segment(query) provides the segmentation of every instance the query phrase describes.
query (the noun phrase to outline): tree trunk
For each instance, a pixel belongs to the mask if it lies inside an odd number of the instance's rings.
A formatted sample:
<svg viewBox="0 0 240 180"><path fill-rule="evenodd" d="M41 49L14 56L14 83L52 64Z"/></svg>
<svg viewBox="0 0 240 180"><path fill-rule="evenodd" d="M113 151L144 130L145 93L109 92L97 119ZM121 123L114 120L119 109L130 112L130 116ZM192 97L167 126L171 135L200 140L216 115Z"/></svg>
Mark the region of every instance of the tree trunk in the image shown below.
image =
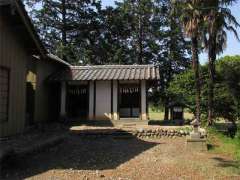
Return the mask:
<svg viewBox="0 0 240 180"><path fill-rule="evenodd" d="M216 51L216 45L215 41L216 37L213 35L212 37L210 34L209 40L210 44L209 42L208 57L209 64L208 67L209 76L208 85L208 124L210 127L213 123L213 118L214 100L214 87L215 73L215 69Z"/></svg>
<svg viewBox="0 0 240 180"><path fill-rule="evenodd" d="M137 26L138 32L137 38L138 44L138 62L139 64L143 64L143 27L142 16L142 12L140 10L140 5L141 1L139 0L137 1L138 5L138 8L137 6L138 10L137 20L138 22L137 21L138 28Z"/></svg>
<svg viewBox="0 0 240 180"><path fill-rule="evenodd" d="M196 115L195 115L197 120L198 120L199 123L200 121L200 91L201 93L200 86L199 69L198 51L198 41L196 36L194 37L192 37L192 65L195 77L195 82L196 98Z"/></svg>
<svg viewBox="0 0 240 180"><path fill-rule="evenodd" d="M61 29L62 33L61 31L62 35L62 40L63 50L62 54L64 55L62 57L65 61L67 58L65 53L65 49L67 45L67 41L66 28L66 0L62 0L62 31Z"/></svg>
<svg viewBox="0 0 240 180"><path fill-rule="evenodd" d="M165 107L164 112L164 120L169 120L169 113L168 102L168 98L166 98L165 100L164 109Z"/></svg>
<svg viewBox="0 0 240 180"><path fill-rule="evenodd" d="M142 22L142 18L140 13L138 18L139 18L138 22L139 20L138 24L139 28L138 26L139 30L138 35L138 47L139 45L138 49L139 47L138 58L138 62L139 64L143 64L143 35Z"/></svg>

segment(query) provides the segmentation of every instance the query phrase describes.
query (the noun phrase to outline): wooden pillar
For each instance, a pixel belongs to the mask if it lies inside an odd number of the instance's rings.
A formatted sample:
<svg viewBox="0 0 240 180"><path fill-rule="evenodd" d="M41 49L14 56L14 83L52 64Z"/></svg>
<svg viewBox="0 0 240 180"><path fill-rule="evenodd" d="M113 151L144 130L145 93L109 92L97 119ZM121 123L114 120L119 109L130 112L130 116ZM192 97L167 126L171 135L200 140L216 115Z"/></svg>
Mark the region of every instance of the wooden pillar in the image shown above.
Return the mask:
<svg viewBox="0 0 240 180"><path fill-rule="evenodd" d="M148 92L149 88L148 90L149 86L148 88L148 83L147 81L145 86L146 88L146 117L148 121L149 119L149 105Z"/></svg>
<svg viewBox="0 0 240 180"><path fill-rule="evenodd" d="M113 111L112 118L113 120L117 120L119 119L118 110L118 83L115 79L113 82L113 94L112 92L113 98L112 96L113 100L112 99L113 106Z"/></svg>
<svg viewBox="0 0 240 180"><path fill-rule="evenodd" d="M61 104L60 113L61 117L65 117L66 115L66 82L62 82L61 85Z"/></svg>
<svg viewBox="0 0 240 180"><path fill-rule="evenodd" d="M88 118L91 119L89 120L94 119L94 81L90 81L89 86L89 113Z"/></svg>
<svg viewBox="0 0 240 180"><path fill-rule="evenodd" d="M141 119L143 120L147 120L146 104L146 82L145 80L141 80Z"/></svg>

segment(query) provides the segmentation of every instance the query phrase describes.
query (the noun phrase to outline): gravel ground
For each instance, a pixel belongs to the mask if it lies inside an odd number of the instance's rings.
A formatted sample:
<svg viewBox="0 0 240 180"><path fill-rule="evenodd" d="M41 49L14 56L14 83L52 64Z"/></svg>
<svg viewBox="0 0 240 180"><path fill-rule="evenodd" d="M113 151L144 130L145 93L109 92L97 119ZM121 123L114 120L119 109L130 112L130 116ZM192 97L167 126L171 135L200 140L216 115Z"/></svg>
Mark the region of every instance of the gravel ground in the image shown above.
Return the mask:
<svg viewBox="0 0 240 180"><path fill-rule="evenodd" d="M65 134L68 134L67 127L64 126L58 123L47 123L49 124L42 125L42 127L33 126L29 131L25 132L25 133L14 136L7 138L0 138L0 149L1 147L8 148L12 148L16 151L20 151L32 145L46 140L52 137L59 136L61 136Z"/></svg>
<svg viewBox="0 0 240 180"><path fill-rule="evenodd" d="M236 162L229 157L219 154L206 153L188 152L185 147L185 138L180 138L174 139L164 138L156 140L142 140L134 137L129 139L118 139L110 137L88 138L75 135L69 135L65 141L61 144L44 152L29 156L29 158L19 159L18 163L11 165L11 167L2 171L0 179L38 179L45 180L51 179L55 180L76 179L106 179L127 180L132 179L136 180L147 179L170 179L174 180L187 179L191 180L194 179L240 179L240 170Z"/></svg>

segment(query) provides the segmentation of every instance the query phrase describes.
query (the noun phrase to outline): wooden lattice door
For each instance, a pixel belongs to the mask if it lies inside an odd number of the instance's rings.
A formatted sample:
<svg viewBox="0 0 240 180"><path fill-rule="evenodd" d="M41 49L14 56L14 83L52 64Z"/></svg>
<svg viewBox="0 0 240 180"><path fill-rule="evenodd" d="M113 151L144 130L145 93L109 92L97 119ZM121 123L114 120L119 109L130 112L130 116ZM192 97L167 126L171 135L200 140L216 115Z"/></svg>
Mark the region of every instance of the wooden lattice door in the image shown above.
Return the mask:
<svg viewBox="0 0 240 180"><path fill-rule="evenodd" d="M85 118L87 117L88 113L89 95L88 97L89 92L89 88L88 85L69 85L67 89L67 112L68 116L72 117Z"/></svg>
<svg viewBox="0 0 240 180"><path fill-rule="evenodd" d="M120 118L131 118L131 117L135 118L139 117L140 113L140 88L138 84L123 84L125 85L120 85L119 92L119 108Z"/></svg>

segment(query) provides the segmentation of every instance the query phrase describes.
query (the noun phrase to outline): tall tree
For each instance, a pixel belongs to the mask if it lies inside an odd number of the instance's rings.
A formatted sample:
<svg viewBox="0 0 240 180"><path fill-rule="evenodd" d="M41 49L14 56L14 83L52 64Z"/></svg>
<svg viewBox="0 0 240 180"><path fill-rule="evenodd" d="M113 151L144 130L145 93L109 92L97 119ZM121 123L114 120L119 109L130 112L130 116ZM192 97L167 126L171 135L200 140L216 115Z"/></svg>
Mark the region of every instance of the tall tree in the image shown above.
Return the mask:
<svg viewBox="0 0 240 180"><path fill-rule="evenodd" d="M115 8L111 7L107 7L99 12L99 16L101 23L101 36L98 36L97 40L98 46L97 48L91 49L92 56L95 56L95 59L101 59L99 63L100 64L131 64L136 63L136 59L134 59L134 55L133 54L135 50L130 47L129 39L132 37L131 30L130 31L131 22L129 19L130 17L125 14L121 12L120 8L118 6ZM96 50L99 49L98 53Z"/></svg>
<svg viewBox="0 0 240 180"><path fill-rule="evenodd" d="M149 47L149 43L150 37L153 37L153 33L151 30L152 26L153 28L153 23L152 18L154 14L155 8L156 8L155 3L158 3L158 0L150 1L152 0L126 0L126 1L118 3L117 4L121 14L125 17L126 22L129 26L129 29L131 33L128 39L128 45L132 49L134 54L133 58L135 59L135 63L142 64L146 64L150 62L150 57L147 56L149 55L147 52Z"/></svg>
<svg viewBox="0 0 240 180"><path fill-rule="evenodd" d="M100 1L82 0L25 0L25 2L28 6L30 10L30 14L37 29L42 39L49 51L56 54L65 60L72 63L79 63L84 62L80 55L84 53L88 42L89 42L90 37L94 37L97 32L98 27L99 23L97 18L98 12L101 7Z"/></svg>
<svg viewBox="0 0 240 180"><path fill-rule="evenodd" d="M236 0L213 0L209 1L205 0L204 16L206 24L206 35L205 42L206 48L208 52L208 64L209 62L208 69L209 74L208 87L208 125L212 125L213 123L214 97L214 87L215 71L215 67L216 55L222 52L226 44L226 31L228 30L233 32L237 38L239 40L237 32L235 28L239 26L239 25L235 18L231 13L231 10L228 8L226 8L234 2L236 2Z"/></svg>
<svg viewBox="0 0 240 180"><path fill-rule="evenodd" d="M180 73L184 71L190 67L190 61L191 63L190 54L190 41L186 39L180 25L180 20L178 14L171 12L173 5L170 0L162 1L162 5L160 9L161 10L161 14L164 18L163 19L163 24L161 28L164 29L161 36L161 55L157 63L160 65L160 71L162 79L160 86L161 88L160 92L162 101L163 101L165 110L164 117L165 121L169 119L169 102L174 100L170 98L166 91L168 88L170 83L175 75Z"/></svg>
<svg viewBox="0 0 240 180"><path fill-rule="evenodd" d="M101 8L101 1L80 0L71 0L67 1L59 0L55 0L51 1L47 0L25 0L29 4L31 15L38 30L43 40L50 51L64 58L73 64L145 64L150 63L160 65L165 75L169 74L173 74L180 69L184 69L176 64L181 64L187 57L186 52L185 41L178 25L178 20L174 21L174 27L170 28L170 21L168 15L164 14L165 12L169 13L169 8L163 5L171 0L127 0L123 2L117 2L114 7ZM175 48L175 52L179 52L171 58L169 49L170 45ZM165 78L165 84L172 78ZM168 73L166 69L169 69Z"/></svg>
<svg viewBox="0 0 240 180"><path fill-rule="evenodd" d="M166 91L174 75L183 71L188 67L190 63L189 52L190 48L189 43L184 37L183 31L179 25L179 20L177 14L171 14L170 10L172 6L170 0L146 0L142 1L136 0L133 1L127 0L122 3L117 4L119 9L120 9L120 13L126 18L123 24L127 24L129 28L130 33L128 37L128 41L127 45L132 53L132 58L135 59L135 63L141 63L145 64L148 63L152 63L160 66L160 73L161 78L160 89L160 94L161 104L163 104L165 108L165 119L168 119L168 104L170 100Z"/></svg>
<svg viewBox="0 0 240 180"><path fill-rule="evenodd" d="M183 1L177 0L175 1L174 2L175 6L174 10L178 11L179 14L180 12L180 17L183 28L186 34L191 40L192 61L192 67L194 72L195 78L196 99L196 118L199 123L200 120L200 95L201 91L200 87L199 66L199 57L198 59L199 49L200 32L202 25L203 20L202 18L202 14L203 4L201 0L187 0Z"/></svg>

